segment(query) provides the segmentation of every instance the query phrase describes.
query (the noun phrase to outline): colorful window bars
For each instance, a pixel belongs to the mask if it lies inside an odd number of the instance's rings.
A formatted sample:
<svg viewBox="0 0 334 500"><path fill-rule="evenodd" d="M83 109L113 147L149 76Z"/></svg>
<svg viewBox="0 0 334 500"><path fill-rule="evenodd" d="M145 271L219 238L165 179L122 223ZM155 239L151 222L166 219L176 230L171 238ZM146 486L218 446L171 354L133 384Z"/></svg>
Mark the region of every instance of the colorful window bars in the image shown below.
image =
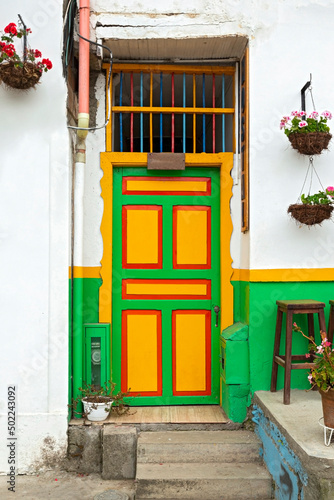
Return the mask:
<svg viewBox="0 0 334 500"><path fill-rule="evenodd" d="M113 83L111 91L112 119L107 129L107 150L118 152L159 152L202 153L234 152L235 148L235 111L234 107L235 97L235 68L230 66L209 67L205 66L195 66L113 64Z"/></svg>

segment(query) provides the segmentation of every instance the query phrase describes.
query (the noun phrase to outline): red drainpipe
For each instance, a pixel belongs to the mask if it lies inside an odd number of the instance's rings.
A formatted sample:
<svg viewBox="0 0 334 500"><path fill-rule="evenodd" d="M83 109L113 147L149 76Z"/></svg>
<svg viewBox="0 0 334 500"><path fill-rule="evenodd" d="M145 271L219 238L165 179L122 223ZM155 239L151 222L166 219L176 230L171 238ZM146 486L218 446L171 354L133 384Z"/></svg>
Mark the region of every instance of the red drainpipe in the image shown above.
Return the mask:
<svg viewBox="0 0 334 500"><path fill-rule="evenodd" d="M81 38L79 38L79 103L78 126L86 128L89 126L89 43ZM89 24L90 14L90 0L80 0L79 5L79 31L80 35L88 39L90 36L90 28ZM78 136L82 138L86 137L88 131L78 131Z"/></svg>
<svg viewBox="0 0 334 500"><path fill-rule="evenodd" d="M85 169L86 161L86 142L87 130L77 130L77 135L74 170L74 194L73 227L74 225L71 271L71 276L74 277L74 267L83 265L83 236ZM84 367L83 362L83 293L82 280L78 280L72 279L73 315L73 325L72 339L73 365L72 394L74 399L80 395L79 387L82 387ZM83 128L88 128L89 124L89 42L79 38L79 100L78 127ZM89 0L80 0L79 7L79 34L88 39L89 39L89 25L90 9Z"/></svg>

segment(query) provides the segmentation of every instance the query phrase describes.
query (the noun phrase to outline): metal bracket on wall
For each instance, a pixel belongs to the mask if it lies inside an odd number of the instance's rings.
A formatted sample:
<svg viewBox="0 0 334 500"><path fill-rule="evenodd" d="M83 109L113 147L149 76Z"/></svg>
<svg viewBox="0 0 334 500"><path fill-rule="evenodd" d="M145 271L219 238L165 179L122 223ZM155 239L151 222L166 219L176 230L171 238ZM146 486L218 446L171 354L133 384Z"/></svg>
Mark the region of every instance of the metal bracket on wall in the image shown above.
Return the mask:
<svg viewBox="0 0 334 500"><path fill-rule="evenodd" d="M312 74L310 74L310 80L305 84L301 90L301 110L306 112L306 108L305 93L307 89L311 86L312 78ZM306 116L302 117L305 118L305 117Z"/></svg>
<svg viewBox="0 0 334 500"><path fill-rule="evenodd" d="M22 26L25 31L25 33L23 37L23 61L26 62L27 56L27 35L26 33L27 27L24 22L20 14L18 14L18 16L19 20L22 25Z"/></svg>

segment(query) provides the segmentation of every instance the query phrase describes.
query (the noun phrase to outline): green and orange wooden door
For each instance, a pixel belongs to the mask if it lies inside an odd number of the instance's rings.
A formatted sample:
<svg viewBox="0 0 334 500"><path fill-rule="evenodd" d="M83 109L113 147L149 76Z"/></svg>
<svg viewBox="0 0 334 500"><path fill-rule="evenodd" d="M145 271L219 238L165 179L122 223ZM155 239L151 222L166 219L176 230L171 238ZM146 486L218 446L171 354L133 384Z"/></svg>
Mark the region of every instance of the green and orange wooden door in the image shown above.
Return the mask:
<svg viewBox="0 0 334 500"><path fill-rule="evenodd" d="M133 168L114 168L113 195L112 342L112 379L123 392L130 390L130 395L136 395L135 405L214 404L219 404L219 343L220 321L213 308L220 305L220 193L219 169L194 168L179 172L158 172L139 167Z"/></svg>

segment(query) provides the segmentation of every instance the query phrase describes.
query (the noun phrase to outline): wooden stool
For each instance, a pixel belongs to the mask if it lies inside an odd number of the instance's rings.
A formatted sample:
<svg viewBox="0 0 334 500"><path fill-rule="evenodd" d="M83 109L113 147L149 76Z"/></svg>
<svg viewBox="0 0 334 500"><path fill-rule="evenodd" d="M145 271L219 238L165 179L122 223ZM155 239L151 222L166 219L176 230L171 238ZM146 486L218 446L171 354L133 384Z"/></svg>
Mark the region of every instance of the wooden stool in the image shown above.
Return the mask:
<svg viewBox="0 0 334 500"><path fill-rule="evenodd" d="M275 337L273 359L271 385L271 392L276 392L278 365L282 366L285 370L284 377L284 391L283 404L290 404L291 369L307 369L313 366L311 354L311 362L307 362L306 355L292 355L292 336L293 314L307 314L308 320L308 336L314 338L314 325L313 314L318 314L320 330L326 333L326 328L324 312L325 304L314 300L290 300L282 301L278 300L276 303L278 307L277 314ZM279 352L283 317L283 313L286 313L286 338L285 355L280 355ZM305 363L295 363L291 361L305 361Z"/></svg>
<svg viewBox="0 0 334 500"><path fill-rule="evenodd" d="M329 302L330 306L329 320L328 327L327 337L329 342L333 343L334 324L334 300L330 300Z"/></svg>

